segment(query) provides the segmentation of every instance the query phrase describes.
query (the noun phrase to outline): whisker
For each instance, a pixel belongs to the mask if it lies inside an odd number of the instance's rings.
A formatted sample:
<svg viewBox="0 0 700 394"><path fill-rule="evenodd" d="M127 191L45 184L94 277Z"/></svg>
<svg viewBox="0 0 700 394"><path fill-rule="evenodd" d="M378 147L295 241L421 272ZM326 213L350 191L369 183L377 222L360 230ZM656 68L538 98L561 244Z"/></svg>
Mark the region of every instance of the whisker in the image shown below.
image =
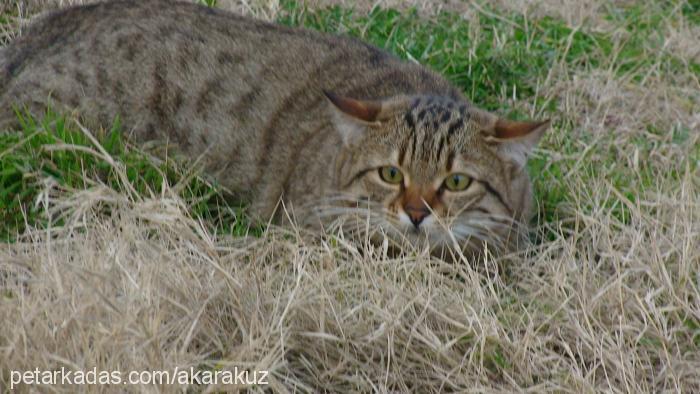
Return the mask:
<svg viewBox="0 0 700 394"><path fill-rule="evenodd" d="M416 247L416 239L409 233L409 229L400 221L396 213L380 203L363 197L344 193L338 193L307 202L303 207L320 220L328 231L350 233L364 237L368 240L387 239L391 242L402 246ZM475 198L447 217L441 216L431 210L434 220L434 227L427 229L417 237L436 245L451 245L456 249L463 249L469 242L487 242L493 246L501 248L506 246L509 232L521 232L527 227L511 216L500 214L490 214L481 209L477 209L472 205L479 199Z"/></svg>

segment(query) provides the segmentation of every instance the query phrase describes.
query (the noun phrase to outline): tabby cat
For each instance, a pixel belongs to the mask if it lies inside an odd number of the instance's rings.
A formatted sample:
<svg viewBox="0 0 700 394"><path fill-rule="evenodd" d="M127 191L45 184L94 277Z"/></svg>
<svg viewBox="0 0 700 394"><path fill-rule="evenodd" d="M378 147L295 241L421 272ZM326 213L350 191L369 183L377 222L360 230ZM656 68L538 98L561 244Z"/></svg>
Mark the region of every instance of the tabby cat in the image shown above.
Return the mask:
<svg viewBox="0 0 700 394"><path fill-rule="evenodd" d="M431 246L435 251L481 251L484 243L505 246L530 215L531 187L525 168L527 157L546 129L549 122L519 122L503 119L471 105L457 88L428 68L408 62L355 39L280 26L189 3L154 0L118 0L63 9L42 17L0 53L0 131L16 128L15 108L25 108L41 115L48 105L63 110L77 110L90 125L108 127L118 115L126 132L135 142L166 141L179 152L204 162L204 171L250 204L251 215L260 220L290 218L306 226L342 226L346 231L370 230L372 239Z"/></svg>

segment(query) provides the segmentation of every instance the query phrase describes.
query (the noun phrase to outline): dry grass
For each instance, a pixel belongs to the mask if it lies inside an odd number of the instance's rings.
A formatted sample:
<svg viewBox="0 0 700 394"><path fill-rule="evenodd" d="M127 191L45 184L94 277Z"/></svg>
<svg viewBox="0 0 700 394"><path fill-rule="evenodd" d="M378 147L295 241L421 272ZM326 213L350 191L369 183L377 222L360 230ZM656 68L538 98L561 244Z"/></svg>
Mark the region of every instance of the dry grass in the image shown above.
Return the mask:
<svg viewBox="0 0 700 394"><path fill-rule="evenodd" d="M8 387L10 370L51 370L62 367L86 370L171 370L175 368L227 369L235 366L270 371L273 392L361 391L394 392L472 391L477 392L700 392L700 174L684 159L700 142L700 83L690 69L672 75L652 70L645 75L615 73L604 64L596 68L569 69L560 61L541 84L539 96L559 102L561 123L572 125L567 131L591 138L567 151L560 148L564 137L554 130L540 151L552 159L547 166L570 163L556 185L571 196L557 207L557 221L543 222L533 231L548 239L516 255L458 265L447 264L423 254L397 259L363 243L305 235L294 229L270 228L262 238L234 239L217 236L195 219L169 187L156 197L130 197L100 185L84 190L64 190L50 183L38 202L51 218L64 218L66 225L30 230L17 243L0 246L0 385ZM615 31L615 27L595 15L610 2L599 0L580 1L582 14L556 0L533 2L522 0L505 6L520 13L558 16L583 29ZM586 175L583 163L596 160L640 174L642 167L654 174L652 184L633 190L632 200L605 175ZM698 58L697 27L678 20L668 20L664 48L688 63ZM276 0L240 1L219 4L272 19L280 9ZM466 17L484 10L457 3L440 3L458 8ZM673 129L689 130L683 145L673 143ZM532 114L539 113L533 103L508 103ZM76 386L42 386L42 390L73 392ZM150 386L147 391L177 391L178 386ZM123 387L92 387L80 389L118 391ZM613 213L622 208L625 217ZM639 138L649 143L640 148Z"/></svg>

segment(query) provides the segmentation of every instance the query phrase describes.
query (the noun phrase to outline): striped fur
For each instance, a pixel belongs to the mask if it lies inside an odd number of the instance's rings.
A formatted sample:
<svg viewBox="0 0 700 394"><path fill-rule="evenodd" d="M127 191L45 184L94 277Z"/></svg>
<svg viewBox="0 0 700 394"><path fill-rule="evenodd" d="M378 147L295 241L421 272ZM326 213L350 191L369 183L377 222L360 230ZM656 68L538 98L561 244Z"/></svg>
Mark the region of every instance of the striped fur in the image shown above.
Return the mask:
<svg viewBox="0 0 700 394"><path fill-rule="evenodd" d="M0 78L5 86L0 94L0 129L16 126L12 106L19 105L41 114L47 104L64 110L78 110L90 125L107 126L118 114L127 132L137 141L165 140L185 156L203 159L205 171L250 204L252 214L260 220L282 216L279 201L300 221L311 226L341 224L350 231L369 221L373 232L415 244L430 241L436 250L454 246L464 249L480 248L482 240L502 245L510 233L529 213L530 187L519 157L525 157L545 127L515 126L470 105L458 89L427 68L401 60L377 48L354 39L275 25L188 3L126 0L62 9L41 19L0 53ZM450 172L463 172L474 179L470 187L459 194L447 191L440 186ZM379 178L377 169L389 165L402 169L407 179L404 185L389 185ZM405 207L421 212L427 218L419 227L405 221ZM326 98L325 91L356 106L367 105L353 112ZM535 136L522 143L520 135Z"/></svg>

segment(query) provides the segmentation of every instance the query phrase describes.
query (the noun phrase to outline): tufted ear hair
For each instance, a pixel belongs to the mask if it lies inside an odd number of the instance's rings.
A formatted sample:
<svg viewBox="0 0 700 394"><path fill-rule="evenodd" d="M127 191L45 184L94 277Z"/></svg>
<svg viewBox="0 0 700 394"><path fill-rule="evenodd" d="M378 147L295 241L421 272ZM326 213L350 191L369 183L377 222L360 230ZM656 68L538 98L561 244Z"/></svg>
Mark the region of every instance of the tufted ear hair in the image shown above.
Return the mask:
<svg viewBox="0 0 700 394"><path fill-rule="evenodd" d="M351 145L361 137L368 126L376 123L382 110L382 103L377 101L359 100L338 95L334 93L324 90L323 92L331 104L333 122L338 132L341 134L344 144Z"/></svg>
<svg viewBox="0 0 700 394"><path fill-rule="evenodd" d="M350 145L357 141L369 127L376 126L388 119L398 111L410 104L410 97L401 95L381 100L359 100L343 96L324 90L323 92L329 101L332 113L333 122L336 128L341 135L345 144Z"/></svg>
<svg viewBox="0 0 700 394"><path fill-rule="evenodd" d="M497 146L497 151L505 158L512 160L520 167L524 167L531 152L536 147L550 123L550 120L540 121L512 121L498 118L493 126L492 136Z"/></svg>
<svg viewBox="0 0 700 394"><path fill-rule="evenodd" d="M382 108L381 103L374 101L368 101L358 100L346 97L340 96L334 93L324 90L323 92L336 109L348 116L360 121L368 123L375 122Z"/></svg>
<svg viewBox="0 0 700 394"><path fill-rule="evenodd" d="M471 118L480 125L483 137L493 146L498 154L504 159L515 163L518 169L524 167L530 154L537 145L550 124L550 120L538 121L514 121L502 118L489 112L476 108L470 108L470 114Z"/></svg>

